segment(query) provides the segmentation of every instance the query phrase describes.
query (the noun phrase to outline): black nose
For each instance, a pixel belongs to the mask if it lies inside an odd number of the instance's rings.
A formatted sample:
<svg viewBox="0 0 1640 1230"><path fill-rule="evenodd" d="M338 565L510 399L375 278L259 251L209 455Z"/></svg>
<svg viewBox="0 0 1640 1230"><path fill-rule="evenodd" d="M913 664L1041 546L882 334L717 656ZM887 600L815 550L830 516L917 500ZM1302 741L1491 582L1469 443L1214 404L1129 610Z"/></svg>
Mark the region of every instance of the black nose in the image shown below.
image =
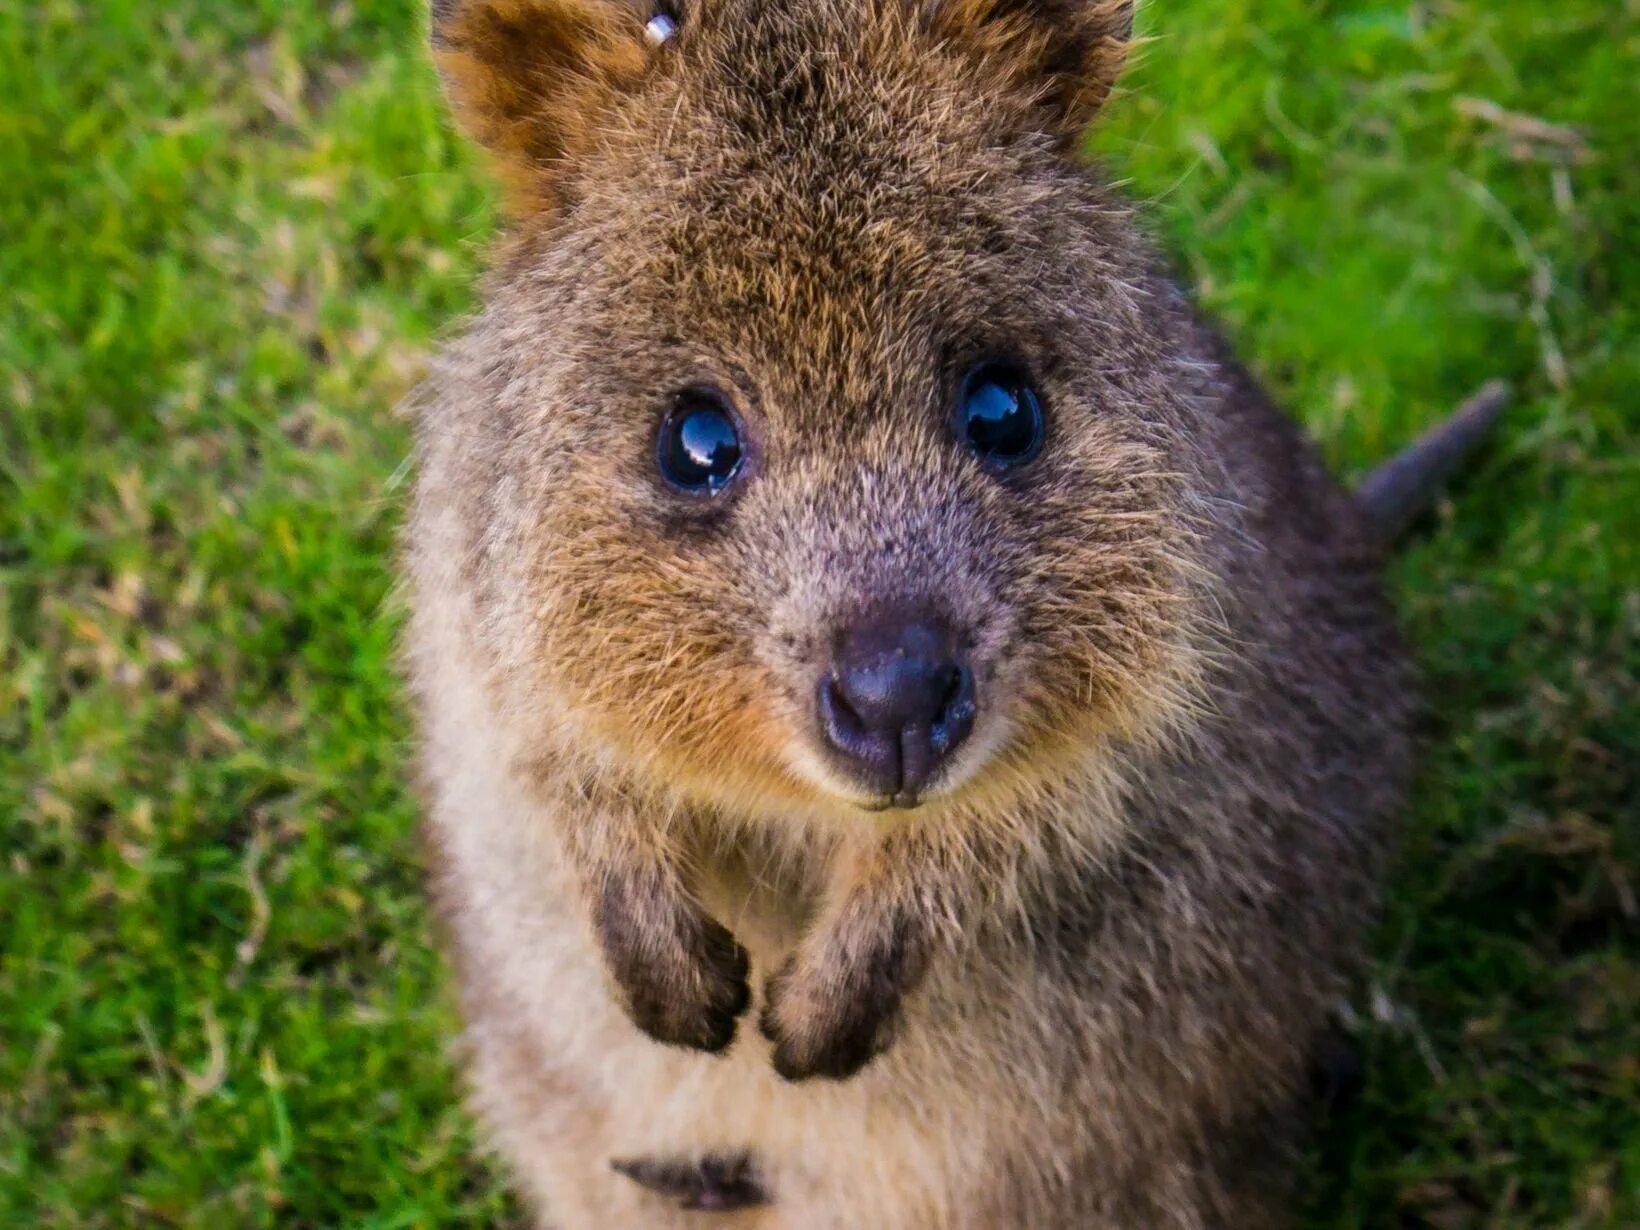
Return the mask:
<svg viewBox="0 0 1640 1230"><path fill-rule="evenodd" d="M977 709L973 674L959 659L950 633L928 618L892 616L847 630L839 639L831 671L822 680L819 691L820 723L828 741L872 790L902 806L912 806L940 766L970 733Z"/></svg>

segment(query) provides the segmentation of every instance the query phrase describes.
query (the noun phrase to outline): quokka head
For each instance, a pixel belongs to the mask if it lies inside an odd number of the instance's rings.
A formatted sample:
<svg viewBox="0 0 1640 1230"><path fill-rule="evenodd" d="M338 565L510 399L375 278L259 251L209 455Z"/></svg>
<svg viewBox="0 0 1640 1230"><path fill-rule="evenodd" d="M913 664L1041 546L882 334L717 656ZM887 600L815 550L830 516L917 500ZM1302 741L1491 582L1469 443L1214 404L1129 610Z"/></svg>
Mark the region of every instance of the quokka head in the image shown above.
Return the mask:
<svg viewBox="0 0 1640 1230"><path fill-rule="evenodd" d="M1106 0L707 0L658 7L620 0L434 0L435 53L465 126L496 155L509 185L510 223L483 317L449 364L423 433L457 441L456 484L484 652L512 711L539 732L542 755L581 753L723 810L860 816L861 809L957 810L1053 788L1103 736L1160 730L1187 695L1200 618L1202 445L1179 337L1187 325L1123 206L1077 159L1079 133L1108 96L1130 38L1131 4Z"/></svg>

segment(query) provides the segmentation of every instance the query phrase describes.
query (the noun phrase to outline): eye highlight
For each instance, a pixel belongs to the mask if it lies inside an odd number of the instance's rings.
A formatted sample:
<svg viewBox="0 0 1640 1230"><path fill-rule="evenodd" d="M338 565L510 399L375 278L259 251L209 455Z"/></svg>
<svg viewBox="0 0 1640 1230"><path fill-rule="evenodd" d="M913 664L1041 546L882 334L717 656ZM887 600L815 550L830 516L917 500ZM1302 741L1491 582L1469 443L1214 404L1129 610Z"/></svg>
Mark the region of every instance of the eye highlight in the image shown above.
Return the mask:
<svg viewBox="0 0 1640 1230"><path fill-rule="evenodd" d="M1026 373L1014 364L990 360L973 368L963 380L958 399L956 426L958 435L979 458L995 467L1011 467L1030 461L1040 449L1044 433L1044 417L1040 400Z"/></svg>
<svg viewBox="0 0 1640 1230"><path fill-rule="evenodd" d="M709 390L689 390L682 394L661 424L657 445L657 463L664 478L675 487L692 494L715 494L731 484L742 468L744 450L739 423L723 397Z"/></svg>

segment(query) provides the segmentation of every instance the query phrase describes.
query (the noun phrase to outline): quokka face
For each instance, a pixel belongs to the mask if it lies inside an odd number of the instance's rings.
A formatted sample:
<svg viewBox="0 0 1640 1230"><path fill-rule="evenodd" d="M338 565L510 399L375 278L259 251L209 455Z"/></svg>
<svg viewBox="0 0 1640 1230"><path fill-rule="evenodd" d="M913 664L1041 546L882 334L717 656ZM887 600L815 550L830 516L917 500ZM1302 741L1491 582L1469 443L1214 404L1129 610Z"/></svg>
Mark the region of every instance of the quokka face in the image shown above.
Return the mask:
<svg viewBox="0 0 1640 1230"><path fill-rule="evenodd" d="M1204 547L1212 470L1197 448L1202 426L1167 333L1184 314L1150 272L1127 213L1067 158L1065 144L1108 89L1128 27L1127 4L1046 5L906 0L828 0L788 5L706 0L662 14L618 2L437 4L434 43L470 126L500 154L514 184L515 234L495 282L450 421L427 425L463 436L470 565L490 669L520 712L542 713L540 754L615 763L729 814L779 807L844 813L924 803L957 811L1048 787L1102 731L1159 728L1186 698L1206 625Z"/></svg>

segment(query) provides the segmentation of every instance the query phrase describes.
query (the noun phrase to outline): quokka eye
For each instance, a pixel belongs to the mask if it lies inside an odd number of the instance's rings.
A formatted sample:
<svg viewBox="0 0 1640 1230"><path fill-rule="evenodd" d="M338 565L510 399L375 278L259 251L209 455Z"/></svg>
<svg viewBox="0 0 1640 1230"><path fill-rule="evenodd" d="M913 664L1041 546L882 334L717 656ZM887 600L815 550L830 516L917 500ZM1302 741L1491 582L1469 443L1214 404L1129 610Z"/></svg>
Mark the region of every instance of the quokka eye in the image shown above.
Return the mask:
<svg viewBox="0 0 1640 1230"><path fill-rule="evenodd" d="M715 494L732 483L742 468L744 449L739 425L731 409L721 396L709 390L689 390L681 394L661 425L657 453L659 470L673 486L690 493Z"/></svg>
<svg viewBox="0 0 1640 1230"><path fill-rule="evenodd" d="M958 401L956 426L960 438L983 460L994 467L1015 467L1032 459L1040 449L1044 433L1044 417L1040 400L1025 371L1010 363L989 361L974 367L963 380Z"/></svg>

